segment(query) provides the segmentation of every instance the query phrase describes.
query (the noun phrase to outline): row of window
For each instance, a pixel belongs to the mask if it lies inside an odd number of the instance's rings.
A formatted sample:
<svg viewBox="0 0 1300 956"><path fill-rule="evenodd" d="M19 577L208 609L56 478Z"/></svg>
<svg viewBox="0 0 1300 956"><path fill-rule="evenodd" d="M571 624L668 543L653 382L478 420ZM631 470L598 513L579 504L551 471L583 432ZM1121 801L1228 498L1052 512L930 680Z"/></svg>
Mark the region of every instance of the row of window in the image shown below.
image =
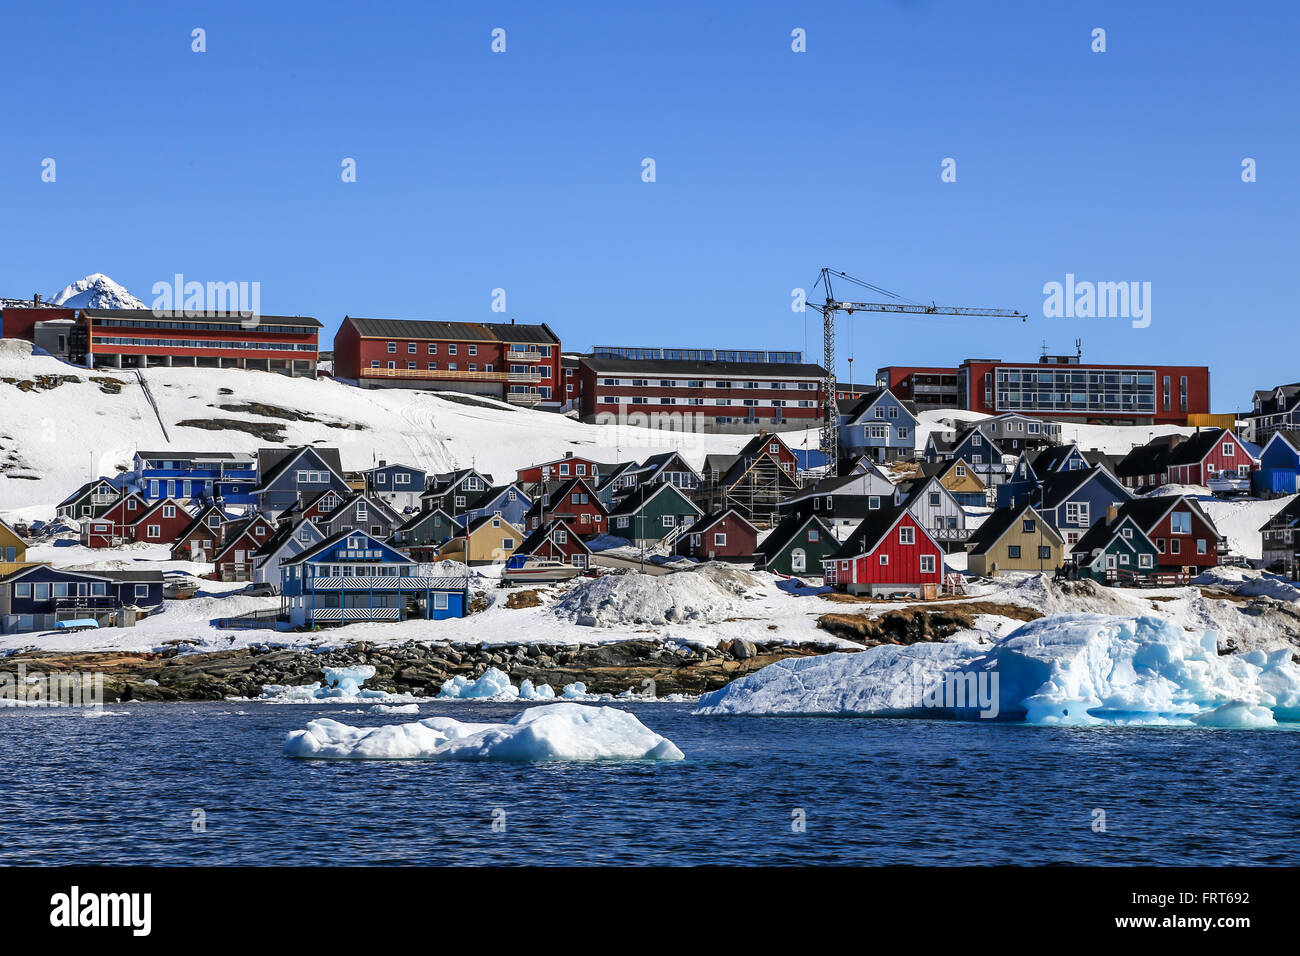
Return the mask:
<svg viewBox="0 0 1300 956"><path fill-rule="evenodd" d="M818 408L818 403L811 400L792 401L777 399L764 400L752 399L735 400L728 398L705 399L701 398L689 398L681 400L680 404L691 406L713 405L719 407L728 407L734 404L744 407L757 407L761 404L776 408L790 407L809 408ZM601 404L654 405L679 405L679 400L673 397L622 396L602 396Z"/></svg>
<svg viewBox="0 0 1300 956"><path fill-rule="evenodd" d="M806 382L775 381L769 382L745 381L659 379L655 380L634 378L626 379L605 377L601 379L601 385L615 387L657 387L670 388L675 387L696 388L729 389L733 388L754 390L759 389L784 390L817 390L819 383L810 381Z"/></svg>
<svg viewBox="0 0 1300 956"><path fill-rule="evenodd" d="M549 359L551 355L551 346L529 347L510 345L505 347L510 354L526 354L530 359ZM429 355L439 355L439 344L435 342L426 343L426 350ZM457 343L445 343L446 355L457 355L459 346ZM407 354L418 354L419 346L417 342L406 342L406 350ZM475 357L478 353L478 344L465 343L468 355ZM399 347L397 341L389 341L386 345L387 352L391 354L396 353Z"/></svg>
<svg viewBox="0 0 1300 956"><path fill-rule="evenodd" d="M281 334L316 335L314 329L297 326L288 326L263 324L252 318L235 323L197 322L185 322L165 320L139 319L122 320L116 319L99 319L93 320L94 327L130 327L154 329L169 329L214 331L255 330L259 332Z"/></svg>
<svg viewBox="0 0 1300 956"><path fill-rule="evenodd" d="M191 348L264 351L302 351L316 353L317 345L310 343L291 343L260 341L247 342L224 340L203 340L161 339L126 336L101 336L97 335L92 338L95 345L111 345L145 347Z"/></svg>

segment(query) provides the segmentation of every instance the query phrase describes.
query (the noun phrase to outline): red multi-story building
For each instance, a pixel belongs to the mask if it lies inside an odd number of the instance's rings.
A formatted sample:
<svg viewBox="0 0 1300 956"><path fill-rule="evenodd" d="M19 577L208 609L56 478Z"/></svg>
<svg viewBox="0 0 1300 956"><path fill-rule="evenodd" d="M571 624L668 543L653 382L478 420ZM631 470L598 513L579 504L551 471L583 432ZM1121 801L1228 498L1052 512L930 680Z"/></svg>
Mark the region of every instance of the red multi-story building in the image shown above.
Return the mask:
<svg viewBox="0 0 1300 956"><path fill-rule="evenodd" d="M1118 424L1188 424L1189 416L1210 413L1210 379L1208 367L1129 364L1084 364L1077 356L1042 356L1037 362L1017 364L995 359L968 359L956 368L889 366L877 370L877 384L889 387L898 398L915 402L920 409L951 407L993 415L1015 413L1058 420Z"/></svg>
<svg viewBox="0 0 1300 956"><path fill-rule="evenodd" d="M346 316L334 338L334 377L354 380L361 387L407 387L480 394L521 405L558 407L564 402L559 338L547 324L477 323L365 318Z"/></svg>
<svg viewBox="0 0 1300 956"><path fill-rule="evenodd" d="M166 367L233 368L270 371L293 376L315 376L321 324L315 318L299 316L248 316L235 312L202 312L106 309L81 309L77 316L71 358L93 367L129 368Z"/></svg>
<svg viewBox="0 0 1300 956"><path fill-rule="evenodd" d="M584 421L621 420L636 422L631 416L638 414L662 421L666 419L692 431L738 433L803 429L819 426L823 414L825 370L820 366L799 361L757 361L742 359L647 358L608 354L597 354L582 357L580 369L581 416Z"/></svg>

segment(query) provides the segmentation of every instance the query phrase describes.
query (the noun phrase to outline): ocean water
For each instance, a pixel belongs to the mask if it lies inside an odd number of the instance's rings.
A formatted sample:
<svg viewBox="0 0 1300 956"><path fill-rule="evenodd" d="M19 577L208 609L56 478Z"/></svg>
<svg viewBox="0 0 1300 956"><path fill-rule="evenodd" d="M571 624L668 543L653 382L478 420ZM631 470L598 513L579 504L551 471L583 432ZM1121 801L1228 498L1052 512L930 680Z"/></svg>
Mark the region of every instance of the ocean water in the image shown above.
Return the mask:
<svg viewBox="0 0 1300 956"><path fill-rule="evenodd" d="M228 703L111 705L125 716L84 717L77 711L0 711L0 864L939 864L1292 864L1300 862L1300 766L1297 733L1153 729L1052 729L1017 725L881 719L693 717L690 704L630 704L624 707L681 747L688 759L675 763L494 763L301 761L281 756L283 736L321 715L364 726L417 719L355 712L365 706ZM436 703L421 705L421 715L480 721L507 720L525 704Z"/></svg>

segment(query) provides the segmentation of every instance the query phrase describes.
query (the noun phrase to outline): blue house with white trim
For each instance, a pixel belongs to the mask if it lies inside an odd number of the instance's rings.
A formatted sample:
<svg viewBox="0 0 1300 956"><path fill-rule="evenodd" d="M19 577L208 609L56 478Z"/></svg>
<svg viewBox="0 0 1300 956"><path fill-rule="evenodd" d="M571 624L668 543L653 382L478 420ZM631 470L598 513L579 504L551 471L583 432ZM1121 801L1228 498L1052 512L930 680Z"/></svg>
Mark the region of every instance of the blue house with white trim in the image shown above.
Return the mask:
<svg viewBox="0 0 1300 956"><path fill-rule="evenodd" d="M417 563L401 552L363 531L343 531L281 562L282 610L293 627L313 627L371 621L395 622L411 619L440 619L465 616L468 611L468 577L451 575L430 577L416 575Z"/></svg>
<svg viewBox="0 0 1300 956"><path fill-rule="evenodd" d="M118 613L125 608L135 608L147 612L159 611L163 604L163 574L159 571L74 571L37 564L18 570L0 579L0 633L11 634L53 629L59 621L95 619L102 627L116 622Z"/></svg>
<svg viewBox="0 0 1300 956"><path fill-rule="evenodd" d="M843 454L851 456L865 456L874 461L883 462L912 456L915 452L917 419L912 405L899 399L886 387L869 389L859 398L841 401L838 405L840 434L839 439Z"/></svg>
<svg viewBox="0 0 1300 956"><path fill-rule="evenodd" d="M391 464L381 460L376 467L363 473L367 491L381 498L390 506L401 512L408 512L419 509L421 495L425 492L427 476L424 470L410 466L395 463Z"/></svg>
<svg viewBox="0 0 1300 956"><path fill-rule="evenodd" d="M1293 494L1300 490L1300 430L1278 429L1272 433L1260 454L1260 468L1251 473L1252 489L1256 495L1271 496Z"/></svg>
<svg viewBox="0 0 1300 956"><path fill-rule="evenodd" d="M184 502L220 499L227 504L249 504L258 479L257 459L251 454L222 452L136 451L130 476L132 486L148 502L170 498Z"/></svg>

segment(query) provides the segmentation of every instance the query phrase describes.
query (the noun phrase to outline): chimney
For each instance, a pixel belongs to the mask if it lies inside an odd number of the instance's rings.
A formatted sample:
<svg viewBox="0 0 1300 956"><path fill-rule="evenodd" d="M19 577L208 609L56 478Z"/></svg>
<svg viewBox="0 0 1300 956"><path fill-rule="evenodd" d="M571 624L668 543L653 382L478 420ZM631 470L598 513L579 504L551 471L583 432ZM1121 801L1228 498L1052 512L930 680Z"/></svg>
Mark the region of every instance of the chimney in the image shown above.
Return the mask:
<svg viewBox="0 0 1300 956"><path fill-rule="evenodd" d="M1108 525L1114 522L1117 518L1119 509L1117 505L1112 504L1107 507L1106 512L1106 521Z"/></svg>
<svg viewBox="0 0 1300 956"><path fill-rule="evenodd" d="M378 467L381 468L386 467L386 460L385 460L380 459L378 463Z"/></svg>
<svg viewBox="0 0 1300 956"><path fill-rule="evenodd" d="M41 296L38 292L33 295L33 303L35 307L39 307L41 303Z"/></svg>

